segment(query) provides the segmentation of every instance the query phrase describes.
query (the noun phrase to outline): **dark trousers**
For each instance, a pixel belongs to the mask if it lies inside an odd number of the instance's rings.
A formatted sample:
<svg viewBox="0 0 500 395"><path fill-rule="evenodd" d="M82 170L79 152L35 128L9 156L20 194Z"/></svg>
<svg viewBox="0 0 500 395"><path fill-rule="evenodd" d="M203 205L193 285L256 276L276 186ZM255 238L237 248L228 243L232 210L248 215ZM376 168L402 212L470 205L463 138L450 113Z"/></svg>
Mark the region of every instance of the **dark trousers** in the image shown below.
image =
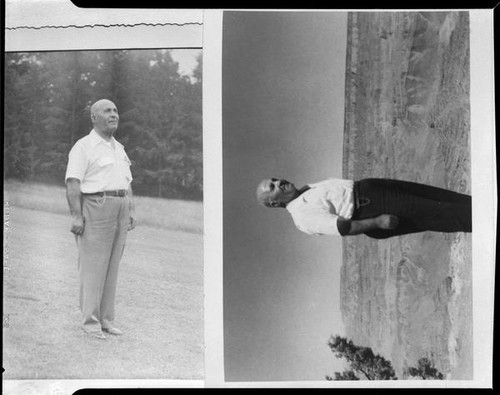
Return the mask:
<svg viewBox="0 0 500 395"><path fill-rule="evenodd" d="M387 179L363 179L355 183L354 190L356 205L352 220L357 220L376 217L382 214L391 214L399 217L399 223L396 229L388 230L382 229L366 232L367 236L378 239L424 231L451 232L472 232L472 224L471 196L419 183Z"/></svg>

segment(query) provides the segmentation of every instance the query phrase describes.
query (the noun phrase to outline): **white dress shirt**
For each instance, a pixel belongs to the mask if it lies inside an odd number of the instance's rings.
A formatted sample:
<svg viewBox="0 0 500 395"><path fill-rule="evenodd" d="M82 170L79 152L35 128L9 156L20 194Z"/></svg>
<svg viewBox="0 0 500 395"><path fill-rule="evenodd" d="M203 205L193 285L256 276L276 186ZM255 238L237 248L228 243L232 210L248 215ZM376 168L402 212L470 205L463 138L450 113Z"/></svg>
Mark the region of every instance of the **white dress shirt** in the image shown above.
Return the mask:
<svg viewBox="0 0 500 395"><path fill-rule="evenodd" d="M353 191L354 183L352 180L337 179L332 178L324 181L313 184L307 184L310 188L299 196L286 205L286 209L290 213L297 228L306 233L314 235L340 235L337 226L338 218L349 220L352 216L354 211L354 195Z"/></svg>
<svg viewBox="0 0 500 395"><path fill-rule="evenodd" d="M75 178L81 181L80 187L82 193L93 193L111 190L127 190L132 180L132 175L130 169L131 163L122 145L112 137L110 143L105 140L93 129L88 135L77 141L70 151L65 180L69 178Z"/></svg>

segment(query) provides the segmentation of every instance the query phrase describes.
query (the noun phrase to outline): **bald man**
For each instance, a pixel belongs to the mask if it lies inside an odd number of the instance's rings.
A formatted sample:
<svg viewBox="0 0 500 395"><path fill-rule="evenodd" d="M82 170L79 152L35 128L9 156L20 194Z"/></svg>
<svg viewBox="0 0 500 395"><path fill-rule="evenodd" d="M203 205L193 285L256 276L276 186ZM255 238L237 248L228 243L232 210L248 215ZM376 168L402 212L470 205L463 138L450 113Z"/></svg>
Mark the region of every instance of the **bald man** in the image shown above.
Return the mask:
<svg viewBox="0 0 500 395"><path fill-rule="evenodd" d="M263 180L257 187L257 199L264 206L274 208L284 208L290 213L297 228L306 233L316 235L338 235L343 236L364 234L372 238L381 239L424 231L451 232L472 232L471 196L424 184L390 179L366 179L355 181L335 178L297 188L293 183L283 179L272 178Z"/></svg>
<svg viewBox="0 0 500 395"><path fill-rule="evenodd" d="M70 231L76 236L78 248L78 265L80 277L80 305L83 329L89 336L99 339L106 339L106 334L121 335L122 331L114 325L115 313L114 309L118 270L125 245L127 232L135 227L135 211L131 186L132 176L130 169L131 163L122 145L113 136L118 127L119 117L117 108L112 101L103 99L96 102L91 106L90 113L93 128L89 134L77 141L70 151L67 169L65 177L68 203L72 220Z"/></svg>

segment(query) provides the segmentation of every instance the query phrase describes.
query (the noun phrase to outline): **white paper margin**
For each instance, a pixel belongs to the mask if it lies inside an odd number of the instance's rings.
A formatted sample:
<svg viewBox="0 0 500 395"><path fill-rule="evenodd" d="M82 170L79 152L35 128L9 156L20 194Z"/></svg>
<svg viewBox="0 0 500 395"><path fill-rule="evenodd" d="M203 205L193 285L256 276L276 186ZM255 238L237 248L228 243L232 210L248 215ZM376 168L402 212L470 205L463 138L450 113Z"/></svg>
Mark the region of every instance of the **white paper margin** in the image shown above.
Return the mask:
<svg viewBox="0 0 500 395"><path fill-rule="evenodd" d="M204 15L205 26L211 27L204 30L203 106L204 198L204 256L205 272L204 277L205 285L205 379L207 387L221 387L224 381L223 302L223 242L222 229L223 225L222 214L223 205L222 180L222 86L221 73L222 51L222 11L206 11Z"/></svg>

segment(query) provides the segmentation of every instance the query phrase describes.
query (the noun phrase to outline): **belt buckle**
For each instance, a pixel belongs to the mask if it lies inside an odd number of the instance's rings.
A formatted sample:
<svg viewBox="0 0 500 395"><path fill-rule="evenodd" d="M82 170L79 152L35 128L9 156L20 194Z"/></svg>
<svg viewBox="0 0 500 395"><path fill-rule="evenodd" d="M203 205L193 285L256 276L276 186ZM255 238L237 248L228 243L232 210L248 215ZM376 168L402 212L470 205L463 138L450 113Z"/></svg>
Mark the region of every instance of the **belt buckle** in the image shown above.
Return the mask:
<svg viewBox="0 0 500 395"><path fill-rule="evenodd" d="M362 198L358 198L358 203L359 207L362 207L367 205L371 203L370 200L371 199L360 197Z"/></svg>

